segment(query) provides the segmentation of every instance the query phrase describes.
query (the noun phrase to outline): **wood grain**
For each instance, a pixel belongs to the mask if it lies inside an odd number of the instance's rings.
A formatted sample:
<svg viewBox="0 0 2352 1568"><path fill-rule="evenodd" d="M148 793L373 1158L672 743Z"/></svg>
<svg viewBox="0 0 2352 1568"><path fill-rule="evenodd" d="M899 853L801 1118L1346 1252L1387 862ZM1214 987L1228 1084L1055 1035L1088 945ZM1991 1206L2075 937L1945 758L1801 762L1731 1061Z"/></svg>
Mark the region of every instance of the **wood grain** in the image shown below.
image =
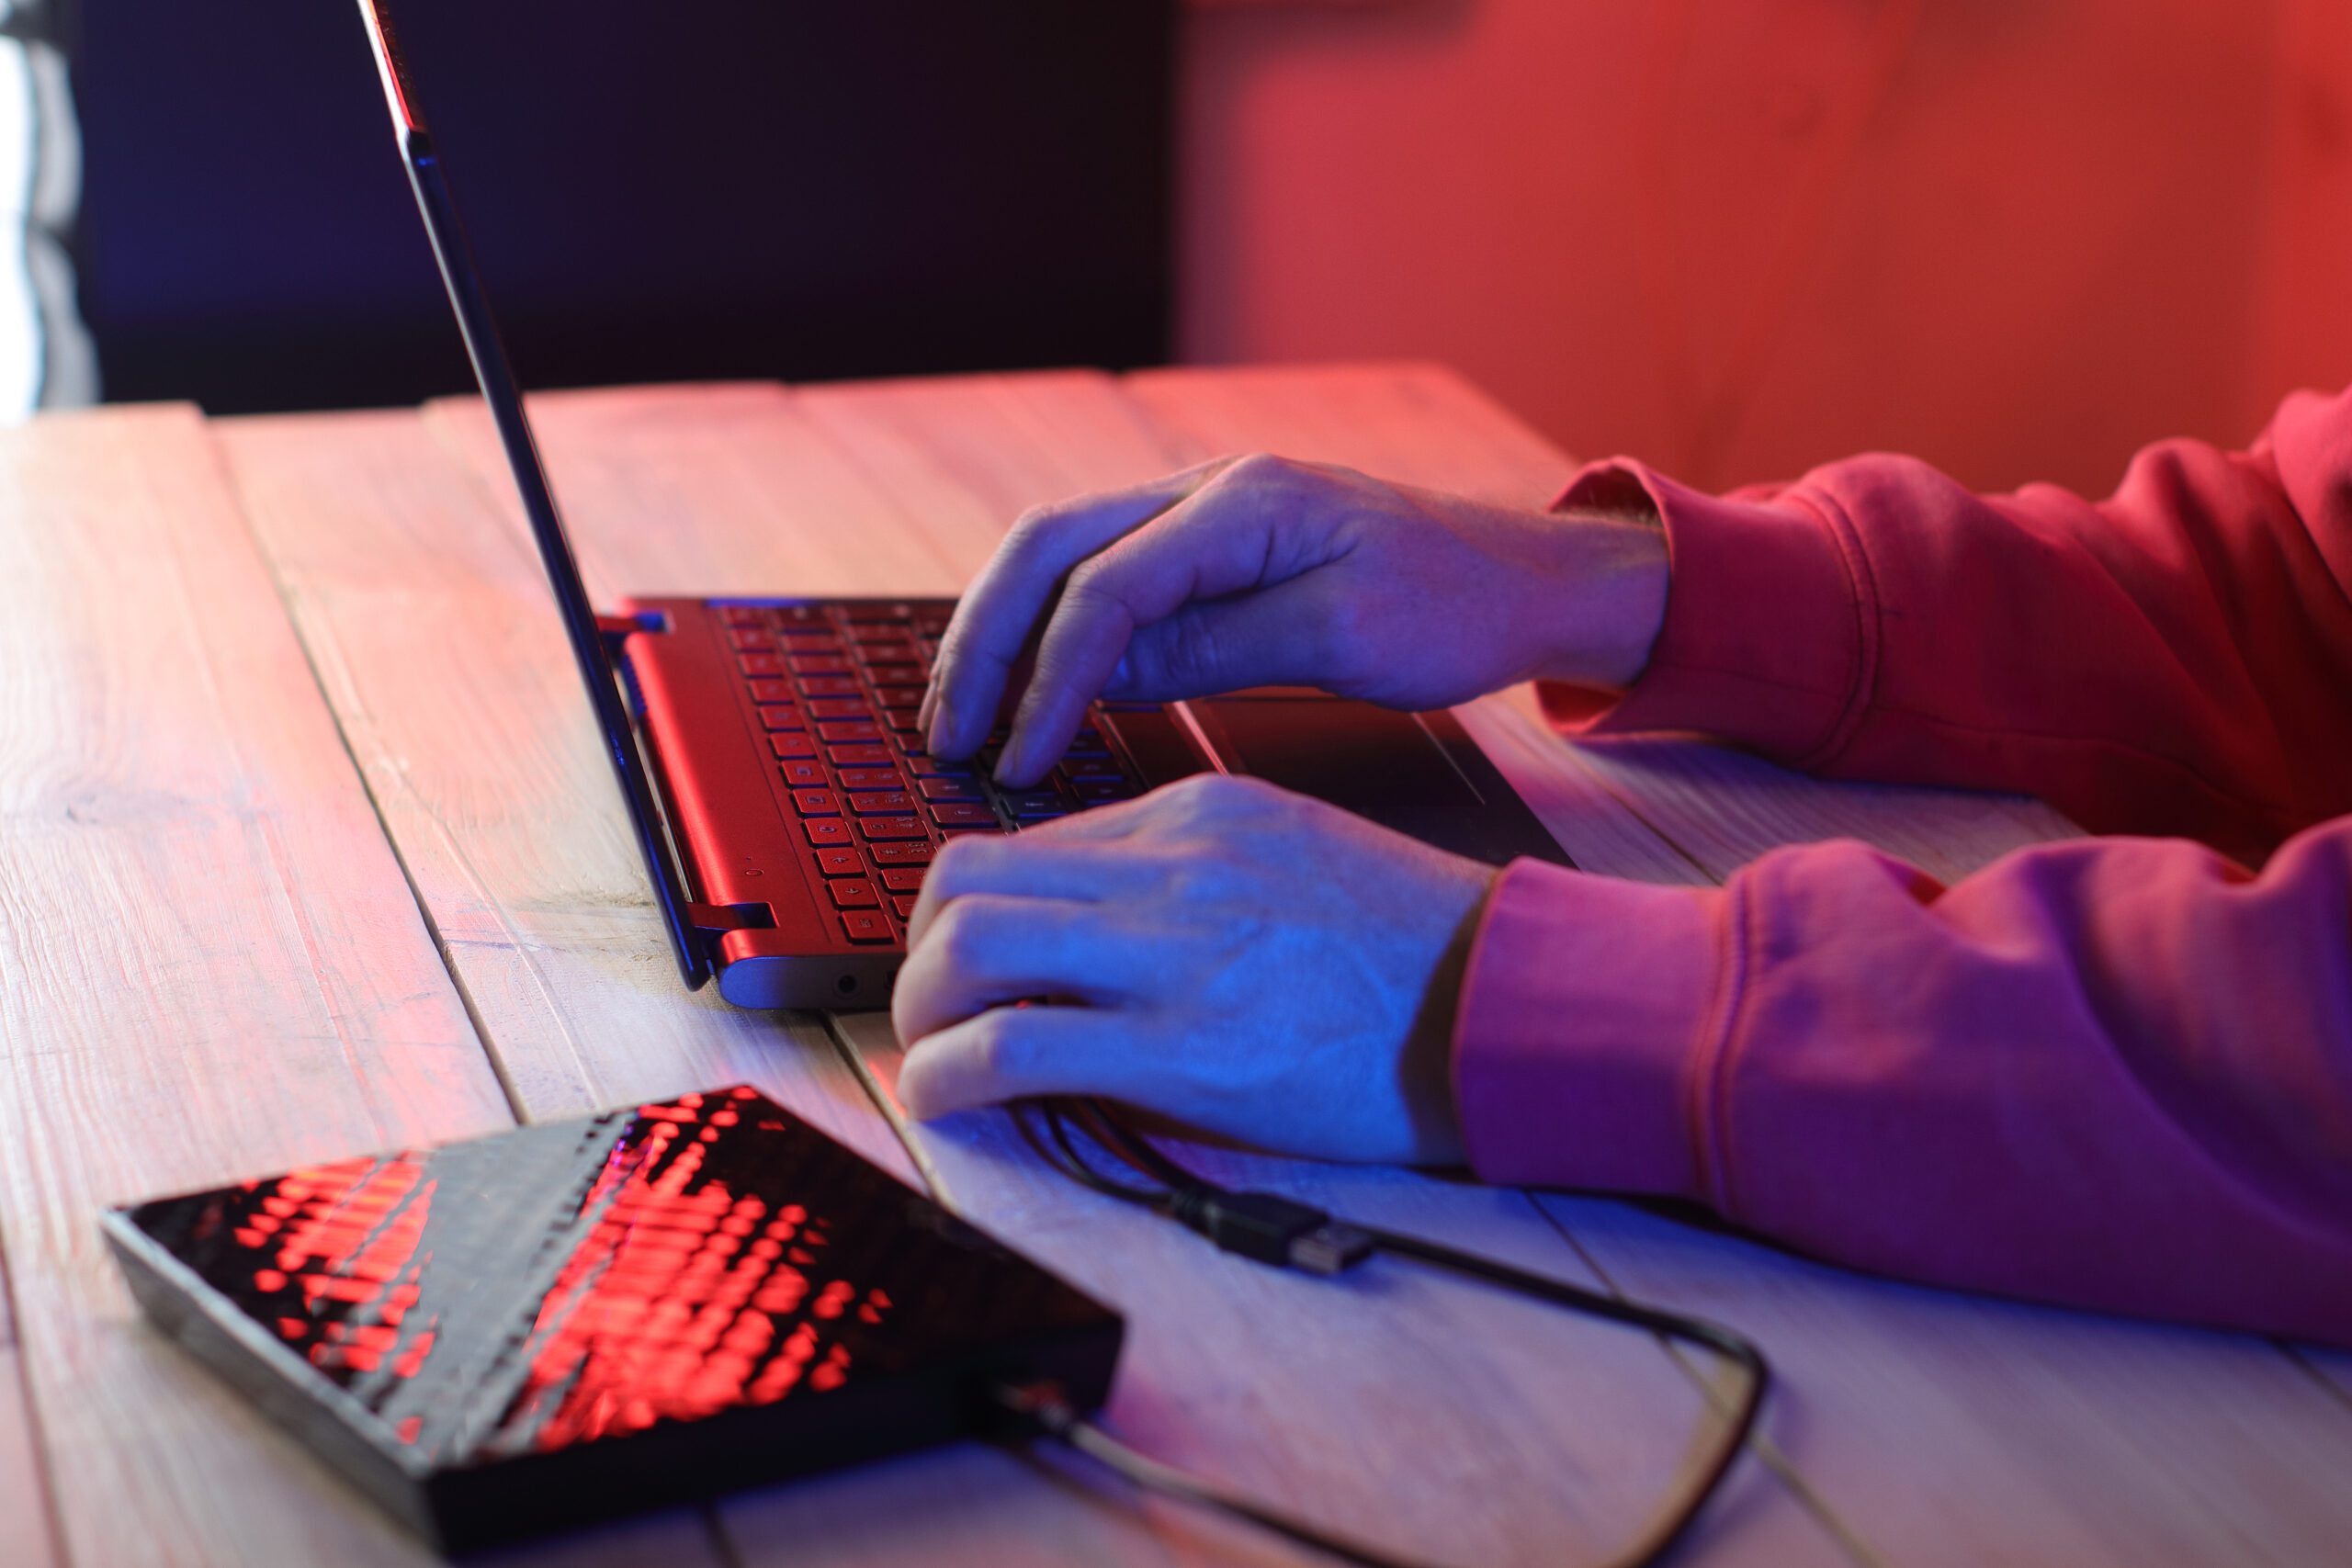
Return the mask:
<svg viewBox="0 0 2352 1568"><path fill-rule="evenodd" d="M958 588L980 569L1014 520L1032 506L1157 478L1189 460L1110 378L1094 371L1069 371L917 380L835 384L797 389L795 404L889 495L908 520L956 570Z"/></svg>
<svg viewBox="0 0 2352 1568"><path fill-rule="evenodd" d="M55 1534L46 1474L30 1407L20 1345L15 1330L15 1317L6 1285L5 1267L0 1267L0 1562L32 1568L49 1568L62 1561Z"/></svg>
<svg viewBox="0 0 2352 1568"><path fill-rule="evenodd" d="M911 1182L913 1172L822 1035L805 1016L747 1013L683 988L540 567L485 474L470 470L415 412L215 422L238 494L268 556L340 725L492 1054L526 1115L542 1120L741 1081L753 1083ZM603 465L568 481L590 520L576 540L588 572L610 577L613 556L634 548L621 502L603 499L611 475L637 496L660 495L662 478L611 454L628 450L605 399L568 398L544 425L551 450L585 445L571 413L611 439ZM717 394L715 423L790 415L781 401L731 389ZM684 442L680 459L732 486L743 482L705 433ZM683 541L694 506L672 496L662 514ZM732 581L732 568L706 552L693 569ZM773 517L763 513L744 532L764 546Z"/></svg>
<svg viewBox="0 0 2352 1568"><path fill-rule="evenodd" d="M1566 749L1566 754L1717 881L1774 847L1846 838L1859 839L1903 858L1947 883L1957 880L2014 851L2039 842L2080 836L2080 829L2043 803L2022 796L1811 779L1742 752L1687 739L1636 739L1587 741Z"/></svg>
<svg viewBox="0 0 2352 1568"><path fill-rule="evenodd" d="M1645 1299L1716 1317L1758 1338L1780 1373L1781 1441L1808 1484L1887 1563L1973 1565L1996 1561L2131 1566L2154 1562L2320 1564L2340 1562L2352 1532L2352 1408L2262 1338L2043 1308L1862 1277L1731 1237L1695 1231L1609 1201L1547 1196L1542 1200L1616 1287Z"/></svg>
<svg viewBox="0 0 2352 1568"><path fill-rule="evenodd" d="M194 410L158 407L51 418L0 434L0 1214L18 1337L65 1555L91 1563L424 1562L428 1555L141 1321L95 1227L102 1205L417 1140L505 1125L509 1113L222 482Z"/></svg>
<svg viewBox="0 0 2352 1568"><path fill-rule="evenodd" d="M1107 1422L1145 1451L1309 1517L1354 1529L1408 1558L1452 1562L1528 1563L1600 1560L1625 1542L1674 1483L1697 1437L1713 1431L1708 1408L1648 1337L1382 1260L1335 1281L1268 1269L1225 1254L1151 1213L1078 1188L1035 1158L1000 1111L909 1125L895 1108L898 1044L877 1015L842 1015L842 1038L872 1075L944 1202L1128 1314L1131 1329ZM1576 1254L1529 1223L1537 1213L1524 1194L1391 1168L1331 1166L1175 1142L1170 1152L1204 1175L1234 1188L1274 1190L1336 1213L1434 1238L1589 1285ZM1846 1561L1830 1538L1782 1502L1764 1471L1747 1463L1732 1477L1703 1537L1732 1559L1807 1563ZM1162 1530L1168 1550L1182 1562L1234 1548ZM1077 1544L1119 1524L1054 1510ZM1315 1561L1258 1544L1253 1551L1277 1561ZM1685 1560L1713 1561L1703 1545Z"/></svg>
<svg viewBox="0 0 2352 1568"><path fill-rule="evenodd" d="M1548 506L1576 470L1576 463L1457 374L1438 365L1396 364L1153 369L1126 376L1122 384L1165 434L1172 459L1183 464L1226 454L1257 450L1351 467L1386 479L1459 493L1495 503L1540 509Z"/></svg>
<svg viewBox="0 0 2352 1568"><path fill-rule="evenodd" d="M547 467L594 602L606 606L626 593L700 595L726 592L825 595L882 591L912 594L954 592L963 581L952 558L879 492L873 479L807 420L782 389L759 383L553 392L535 395L528 404ZM454 455L519 541L527 539L519 502L484 405L477 399L451 399L426 404L424 423Z"/></svg>

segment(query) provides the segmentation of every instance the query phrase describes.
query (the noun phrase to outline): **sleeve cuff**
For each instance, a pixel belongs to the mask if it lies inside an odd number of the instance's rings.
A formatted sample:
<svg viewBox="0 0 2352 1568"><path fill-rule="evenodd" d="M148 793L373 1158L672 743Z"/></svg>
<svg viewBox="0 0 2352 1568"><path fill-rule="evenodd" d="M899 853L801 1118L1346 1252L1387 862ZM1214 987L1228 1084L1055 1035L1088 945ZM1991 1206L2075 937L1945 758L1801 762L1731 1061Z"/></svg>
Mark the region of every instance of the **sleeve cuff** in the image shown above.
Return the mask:
<svg viewBox="0 0 2352 1568"><path fill-rule="evenodd" d="M1796 767L1834 756L1862 711L1875 653L1875 607L1865 559L1838 514L1792 491L1757 491L1719 499L1688 489L1631 460L1614 459L1582 470L1555 503L1555 510L1616 506L1637 486L1664 525L1672 567L1665 621L1643 676L1623 697L1549 682L1542 688L1545 709L1554 721L1572 733L1605 734L1670 730L1698 731L1739 742Z"/></svg>
<svg viewBox="0 0 2352 1568"><path fill-rule="evenodd" d="M1718 996L1720 911L1725 896L1718 889L1657 886L1591 876L1521 859L1496 884L1473 946L1456 1019L1453 1068L1458 1118L1473 1168L1481 1179L1497 1183L1561 1185L1703 1198L1709 1189L1697 1129L1708 1120L1701 1101L1709 1041L1729 999Z"/></svg>

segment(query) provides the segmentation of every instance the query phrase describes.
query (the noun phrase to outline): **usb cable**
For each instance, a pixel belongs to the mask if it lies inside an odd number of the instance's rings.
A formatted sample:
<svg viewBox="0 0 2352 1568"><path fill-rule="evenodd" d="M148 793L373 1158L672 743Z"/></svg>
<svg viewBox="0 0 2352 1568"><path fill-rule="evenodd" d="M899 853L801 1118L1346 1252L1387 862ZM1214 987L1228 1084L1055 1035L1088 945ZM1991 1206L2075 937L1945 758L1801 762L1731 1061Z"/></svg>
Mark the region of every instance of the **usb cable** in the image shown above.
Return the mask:
<svg viewBox="0 0 2352 1568"><path fill-rule="evenodd" d="M1381 1254L1447 1270L1578 1313L1607 1319L1700 1348L1736 1366L1746 1374L1740 1396L1721 1411L1724 1427L1681 1498L1605 1568L1651 1568L1678 1542L1717 1489L1755 1424L1770 1383L1770 1365L1753 1342L1721 1325L1534 1275L1441 1245L1336 1219L1323 1211L1266 1191L1229 1191L1179 1166L1095 1100L1058 1098L1020 1103L1012 1113L1023 1137L1046 1161L1091 1189L1167 1215L1224 1249L1269 1266L1332 1277ZM1064 1442L1136 1484L1238 1517L1343 1560L1376 1568L1421 1568L1373 1547L1295 1519L1159 1462L1125 1445L1075 1409L1049 1381L1001 1385L993 1393L1021 1431ZM1082 1150L1078 1133L1125 1169L1108 1175Z"/></svg>

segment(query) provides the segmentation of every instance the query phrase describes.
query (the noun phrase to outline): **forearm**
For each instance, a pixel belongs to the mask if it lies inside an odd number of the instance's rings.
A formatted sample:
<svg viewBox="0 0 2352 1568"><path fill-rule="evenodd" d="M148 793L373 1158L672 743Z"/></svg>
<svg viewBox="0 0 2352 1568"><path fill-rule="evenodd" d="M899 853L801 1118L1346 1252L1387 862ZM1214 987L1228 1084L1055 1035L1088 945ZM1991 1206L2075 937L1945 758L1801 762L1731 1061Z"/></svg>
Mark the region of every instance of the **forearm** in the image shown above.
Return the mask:
<svg viewBox="0 0 2352 1568"><path fill-rule="evenodd" d="M2297 838L2257 880L2194 844L2138 840L2068 843L2021 852L1951 889L1859 844L1814 845L1769 856L1718 891L1642 887L1520 863L1498 887L1470 961L1453 1063L1460 1116L1474 1166L1488 1180L1630 1189L1694 1197L1740 1223L1833 1259L1910 1278L2080 1304L2352 1342L2352 819Z"/></svg>
<svg viewBox="0 0 2352 1568"><path fill-rule="evenodd" d="M2144 452L2114 498L2095 504L2045 487L2007 497L1977 497L1912 459L1868 456L1821 468L1792 486L1702 497L1633 464L1604 465L1582 476L1563 504L1638 493L1662 516L1675 579L1653 659L1628 698L1555 691L1555 712L1573 726L1602 733L1644 728L1701 729L1742 742L1790 765L1824 773L2025 791L2041 795L2097 831L2189 834L2255 863L2295 829L2352 807L2352 397L2290 402L2262 444L2245 455L2175 442Z"/></svg>

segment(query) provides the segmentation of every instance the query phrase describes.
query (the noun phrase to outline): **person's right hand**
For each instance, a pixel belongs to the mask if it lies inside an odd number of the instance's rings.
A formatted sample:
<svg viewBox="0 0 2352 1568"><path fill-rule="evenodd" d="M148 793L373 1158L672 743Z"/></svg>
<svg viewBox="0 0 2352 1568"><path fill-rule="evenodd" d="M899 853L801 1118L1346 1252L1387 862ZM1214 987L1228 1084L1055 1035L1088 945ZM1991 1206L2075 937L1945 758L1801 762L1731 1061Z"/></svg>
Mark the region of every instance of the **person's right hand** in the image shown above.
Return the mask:
<svg viewBox="0 0 2352 1568"><path fill-rule="evenodd" d="M1092 699L1166 701L1264 684L1304 684L1405 710L1442 707L1528 678L1547 677L1605 689L1627 686L1641 671L1663 619L1668 570L1663 534L1637 520L1523 512L1376 480L1344 468L1259 456L1221 459L1144 486L1077 499L1024 514L957 606L919 717L931 751L944 758L969 756L988 736L1018 669L1034 648L1035 663L996 772L1012 787L1034 784L1065 750Z"/></svg>

